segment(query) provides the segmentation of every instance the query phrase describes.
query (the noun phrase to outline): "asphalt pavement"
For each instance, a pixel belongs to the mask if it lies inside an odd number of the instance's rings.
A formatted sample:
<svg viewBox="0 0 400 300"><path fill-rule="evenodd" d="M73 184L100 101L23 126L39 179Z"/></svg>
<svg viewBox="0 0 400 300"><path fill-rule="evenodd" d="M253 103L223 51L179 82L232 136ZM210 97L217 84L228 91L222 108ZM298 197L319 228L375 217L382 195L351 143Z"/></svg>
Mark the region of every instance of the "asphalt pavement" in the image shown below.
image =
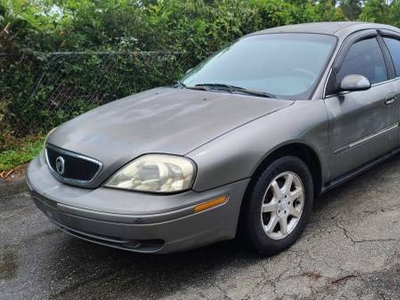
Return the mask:
<svg viewBox="0 0 400 300"><path fill-rule="evenodd" d="M186 252L169 255L149 255L137 254L100 246L71 237L55 227L35 206L22 179L0 184L0 299L219 299L400 299L400 156L396 156L378 167L322 196L315 204L311 219L301 239L289 250L270 258L263 258L249 252L233 241L224 242Z"/></svg>

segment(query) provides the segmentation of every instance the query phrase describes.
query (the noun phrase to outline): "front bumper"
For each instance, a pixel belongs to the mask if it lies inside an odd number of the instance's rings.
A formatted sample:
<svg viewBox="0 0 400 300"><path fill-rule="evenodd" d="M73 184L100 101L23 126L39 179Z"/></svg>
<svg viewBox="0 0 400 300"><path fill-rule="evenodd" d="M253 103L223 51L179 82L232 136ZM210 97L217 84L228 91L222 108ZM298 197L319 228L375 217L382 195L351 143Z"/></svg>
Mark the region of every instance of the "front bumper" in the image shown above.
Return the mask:
<svg viewBox="0 0 400 300"><path fill-rule="evenodd" d="M244 180L200 193L191 191L173 195L157 195L118 190L100 187L96 189L87 189L70 186L57 181L51 174L42 157L38 156L30 164L27 171L27 182L34 200L39 209L54 223L67 232L77 237L100 244L130 251L150 253L167 253L190 249L222 240L230 239L235 236L241 203L249 179ZM222 195L227 195L229 200L220 205L198 213L193 212L195 206Z"/></svg>

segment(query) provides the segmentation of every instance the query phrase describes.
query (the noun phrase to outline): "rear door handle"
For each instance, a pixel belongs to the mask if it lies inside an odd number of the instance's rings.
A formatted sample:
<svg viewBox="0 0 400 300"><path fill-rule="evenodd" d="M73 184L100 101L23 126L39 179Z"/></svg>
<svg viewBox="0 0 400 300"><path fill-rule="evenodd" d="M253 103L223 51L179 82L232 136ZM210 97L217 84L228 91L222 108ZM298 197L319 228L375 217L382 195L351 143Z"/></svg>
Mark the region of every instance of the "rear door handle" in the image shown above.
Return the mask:
<svg viewBox="0 0 400 300"><path fill-rule="evenodd" d="M393 104L397 99L397 95L393 93L388 94L385 98L385 104L388 105Z"/></svg>

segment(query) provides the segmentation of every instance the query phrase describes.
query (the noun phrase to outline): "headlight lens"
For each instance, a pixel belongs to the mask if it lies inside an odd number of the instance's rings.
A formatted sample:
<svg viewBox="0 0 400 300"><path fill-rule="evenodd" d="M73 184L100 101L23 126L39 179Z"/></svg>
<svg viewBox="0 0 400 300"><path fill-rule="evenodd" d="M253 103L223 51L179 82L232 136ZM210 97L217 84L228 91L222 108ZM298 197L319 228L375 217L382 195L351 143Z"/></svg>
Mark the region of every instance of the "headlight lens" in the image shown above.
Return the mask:
<svg viewBox="0 0 400 300"><path fill-rule="evenodd" d="M190 160L183 157L169 155L149 154L138 158L124 167L114 175L106 182L105 186L123 189L128 189L138 191L169 193L181 191L191 188L194 180L195 172L195 164Z"/></svg>

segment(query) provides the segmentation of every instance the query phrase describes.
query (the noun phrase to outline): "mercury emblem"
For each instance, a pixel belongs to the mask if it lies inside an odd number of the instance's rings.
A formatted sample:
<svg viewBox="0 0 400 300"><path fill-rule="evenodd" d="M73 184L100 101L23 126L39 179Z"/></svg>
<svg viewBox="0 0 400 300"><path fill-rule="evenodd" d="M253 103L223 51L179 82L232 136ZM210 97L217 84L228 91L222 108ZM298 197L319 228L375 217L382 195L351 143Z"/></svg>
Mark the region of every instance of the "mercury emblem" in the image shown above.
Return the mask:
<svg viewBox="0 0 400 300"><path fill-rule="evenodd" d="M65 161L63 157L61 156L60 156L56 158L56 162L55 164L56 170L59 175L63 175L65 171Z"/></svg>

